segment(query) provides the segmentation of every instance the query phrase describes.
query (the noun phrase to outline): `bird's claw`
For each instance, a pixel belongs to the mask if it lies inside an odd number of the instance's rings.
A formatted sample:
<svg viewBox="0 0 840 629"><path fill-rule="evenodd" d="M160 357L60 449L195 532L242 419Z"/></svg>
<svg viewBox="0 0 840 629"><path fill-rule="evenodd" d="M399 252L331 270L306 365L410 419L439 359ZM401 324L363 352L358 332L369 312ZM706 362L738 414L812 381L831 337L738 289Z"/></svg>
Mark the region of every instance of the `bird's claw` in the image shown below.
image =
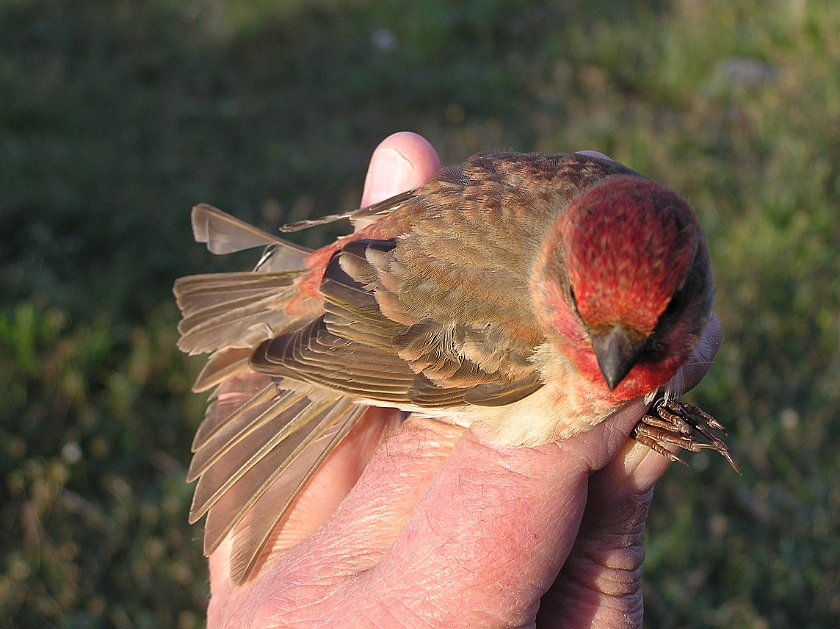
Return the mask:
<svg viewBox="0 0 840 629"><path fill-rule="evenodd" d="M658 398L631 432L631 438L672 460L687 465L679 456L666 448L667 445L675 445L684 450L696 452L706 449L711 449L721 454L735 471L741 474L740 470L732 458L725 443L713 434L709 429L720 430L726 437L727 431L715 418L693 405L683 402ZM708 442L698 441L698 434L705 438Z"/></svg>

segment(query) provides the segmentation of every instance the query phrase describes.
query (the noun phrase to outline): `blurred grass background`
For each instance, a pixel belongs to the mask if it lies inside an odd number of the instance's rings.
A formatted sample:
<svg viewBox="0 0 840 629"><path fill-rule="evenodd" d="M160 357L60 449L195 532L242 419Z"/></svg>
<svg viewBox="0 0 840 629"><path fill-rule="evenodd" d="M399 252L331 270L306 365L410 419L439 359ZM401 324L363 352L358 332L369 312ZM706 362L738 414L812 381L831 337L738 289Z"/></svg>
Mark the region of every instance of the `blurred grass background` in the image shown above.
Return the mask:
<svg viewBox="0 0 840 629"><path fill-rule="evenodd" d="M732 428L730 444L745 475L736 476L719 456L689 455L691 470L675 466L659 486L649 524L645 580L646 624L651 627L840 627L840 147L840 5L833 0L488 1L403 3L398 0L0 0L0 627L201 627L208 588L199 529L185 523L191 490L184 480L192 435L203 414L204 401L188 391L201 361L188 360L175 350L177 315L170 292L173 279L184 274L247 266L254 260L215 260L192 241L188 216L193 203L209 202L272 231L282 222L356 206L370 152L385 135L404 128L425 134L448 164L487 148L551 151L598 149L684 194L697 209L709 240L718 286L716 305L726 340L709 375L691 398ZM299 235L311 247L335 235L323 230Z"/></svg>

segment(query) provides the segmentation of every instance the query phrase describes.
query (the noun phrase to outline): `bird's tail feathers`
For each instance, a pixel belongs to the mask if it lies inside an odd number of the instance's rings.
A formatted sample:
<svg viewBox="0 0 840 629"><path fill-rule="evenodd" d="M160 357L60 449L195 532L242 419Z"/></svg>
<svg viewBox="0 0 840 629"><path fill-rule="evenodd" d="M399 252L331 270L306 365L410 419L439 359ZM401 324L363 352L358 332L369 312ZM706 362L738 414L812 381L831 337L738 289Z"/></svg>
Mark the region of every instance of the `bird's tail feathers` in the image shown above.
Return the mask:
<svg viewBox="0 0 840 629"><path fill-rule="evenodd" d="M183 318L178 327L181 337L178 343L178 348L192 355L231 347L238 348L253 347L263 341L292 327L298 323L298 319L288 316L284 310L289 301L297 295L295 280L306 272L306 270L277 272L241 272L197 275L180 278L175 282L174 293Z"/></svg>
<svg viewBox="0 0 840 629"><path fill-rule="evenodd" d="M277 271L298 269L303 267L303 260L311 251L310 249L291 243L257 228L218 209L206 204L200 204L193 207L191 216L193 232L196 242L206 243L208 250L215 254L226 254L258 247L269 247L267 253L258 267L261 270ZM268 258L272 258L268 268L263 268L264 263Z"/></svg>

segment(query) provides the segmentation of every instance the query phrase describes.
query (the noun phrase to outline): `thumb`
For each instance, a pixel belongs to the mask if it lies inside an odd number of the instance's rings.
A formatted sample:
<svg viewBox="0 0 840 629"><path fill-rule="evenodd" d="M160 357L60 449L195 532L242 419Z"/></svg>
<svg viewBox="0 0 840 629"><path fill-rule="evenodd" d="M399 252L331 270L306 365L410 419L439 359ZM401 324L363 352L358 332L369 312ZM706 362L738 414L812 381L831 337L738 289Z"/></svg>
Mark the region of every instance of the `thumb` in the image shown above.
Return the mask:
<svg viewBox="0 0 840 629"><path fill-rule="evenodd" d="M361 205L365 207L421 185L434 175L440 168L440 161L433 147L423 137L411 132L398 132L388 137L379 144L373 153L365 182Z"/></svg>

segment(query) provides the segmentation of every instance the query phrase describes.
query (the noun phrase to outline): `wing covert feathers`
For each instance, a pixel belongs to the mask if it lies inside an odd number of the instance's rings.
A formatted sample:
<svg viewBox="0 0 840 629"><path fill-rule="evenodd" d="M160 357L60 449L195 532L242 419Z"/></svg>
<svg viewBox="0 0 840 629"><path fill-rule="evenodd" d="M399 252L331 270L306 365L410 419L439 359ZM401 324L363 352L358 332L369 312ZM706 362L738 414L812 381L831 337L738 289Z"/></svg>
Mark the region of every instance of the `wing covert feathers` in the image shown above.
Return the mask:
<svg viewBox="0 0 840 629"><path fill-rule="evenodd" d="M535 367L527 359L533 347L523 342L516 347L502 346L494 353L479 357L483 363L472 359L467 352L479 355L470 346L480 344L479 334L492 335L490 327L481 323L476 330L467 324L422 319L408 326L409 315L399 321L384 315L380 297L388 292L383 286L381 268L369 262L379 260L383 269L393 266L381 260L382 255L396 254L399 250L398 242L356 239L329 260L319 289L324 298L324 313L300 329L265 340L255 349L251 359L251 367L260 373L305 381L358 399L411 408L452 408L467 404L497 406L514 402L539 388L541 381Z"/></svg>

